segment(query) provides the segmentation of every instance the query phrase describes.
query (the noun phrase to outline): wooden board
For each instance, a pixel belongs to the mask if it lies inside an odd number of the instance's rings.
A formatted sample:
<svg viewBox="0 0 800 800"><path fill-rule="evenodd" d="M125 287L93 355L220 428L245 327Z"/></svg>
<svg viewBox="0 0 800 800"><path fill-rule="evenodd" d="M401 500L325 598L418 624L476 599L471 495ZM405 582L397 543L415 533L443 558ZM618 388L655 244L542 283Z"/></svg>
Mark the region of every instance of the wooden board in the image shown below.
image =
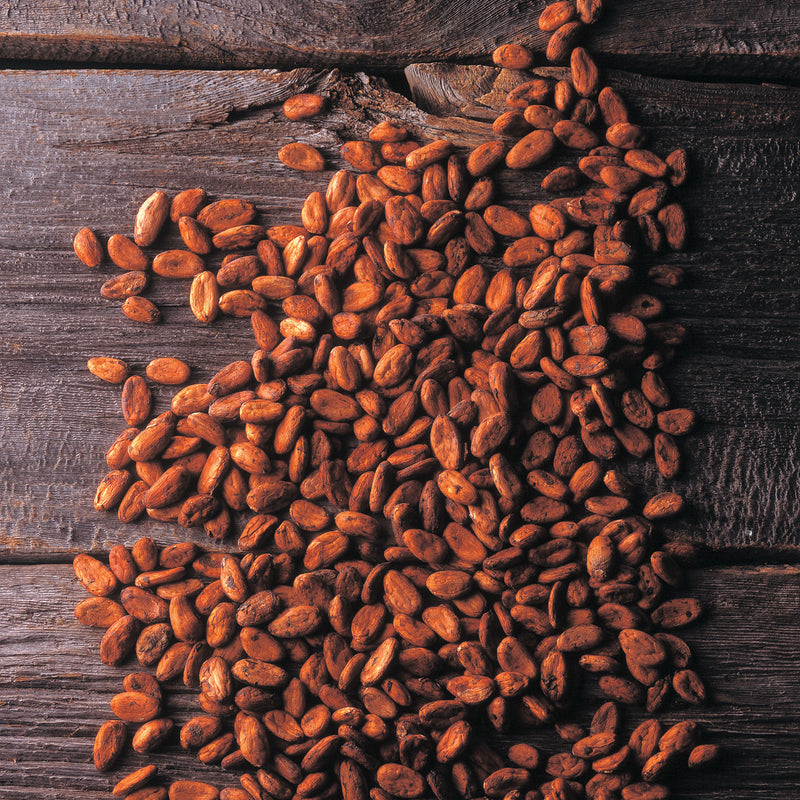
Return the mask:
<svg viewBox="0 0 800 800"><path fill-rule="evenodd" d="M301 2L264 3L259 0L183 0L128 4L106 0L30 3L26 0L9 0L0 23L0 58L128 65L233 68L261 67L340 66L386 70L403 69L410 61L486 60L496 45L513 40L543 52L548 36L538 30L537 20L545 3L527 2L499 4L483 0L468 0L409 3L398 0L349 0L309 4ZM610 2L593 35L593 47L605 64L652 74L794 81L800 80L800 35L797 24L800 7L797 0L778 0L763 5L739 0L618 0Z"/></svg>
<svg viewBox="0 0 800 800"><path fill-rule="evenodd" d="M101 633L79 626L71 610L85 596L68 563L77 551L96 551L149 534L162 543L203 536L151 521L127 527L90 506L109 442L125 427L119 412L119 389L99 382L84 369L89 356L122 356L139 372L156 355L185 358L198 382L255 348L247 321L223 319L211 326L197 324L187 307L188 282L158 281L150 295L164 311L164 323L154 328L132 324L97 289L116 268L86 269L72 254L71 237L85 223L102 233L129 232L138 203L153 190L203 185L212 195L244 197L255 202L266 225L296 221L303 198L329 176L293 173L276 161L278 147L299 138L322 149L332 170L344 166L338 148L385 117L402 118L420 138L446 136L465 149L493 137L489 124L517 76L488 67L495 45L514 40L542 52L548 38L536 26L543 3L496 4L481 0L411 3L398 0L276 4L242 0L182 0L119 4L103 0L9 1L0 20L0 80L4 112L0 191L0 431L0 799L101 800L121 773L152 761L168 776L235 786L235 777L202 765L174 744L158 756L126 756L117 775L100 775L91 764L91 743L126 670L103 667L96 652ZM690 511L666 532L701 539L714 547L708 568L690 573L691 587L709 608L703 623L686 632L712 701L699 709L674 708L662 715L665 722L696 718L724 751L719 767L673 781L675 798L776 800L796 796L800 773L797 757L800 566L751 566L800 559L800 378L797 186L800 162L800 89L774 85L800 82L800 0L754 5L743 0L616 0L590 34L593 52L610 77L651 133L656 152L689 147L693 176L683 195L693 223L690 250L665 260L687 266L689 283L678 291L657 291L692 334L667 378L680 402L698 411L703 423L691 438L685 475L667 485L650 466L629 468L653 490L675 485L690 500ZM330 112L306 123L288 123L279 111L285 97L308 89L330 96ZM522 212L541 196L541 171L501 176L506 202ZM192 692L176 690L168 710L179 724L197 711ZM561 748L551 734L536 730L525 737L551 752ZM337 68L366 69L387 79L340 73ZM171 391L157 390L158 411L167 408ZM64 70L65 63L115 68ZM179 244L174 236L158 243L165 248Z"/></svg>
<svg viewBox="0 0 800 800"><path fill-rule="evenodd" d="M297 221L301 201L312 190L324 187L328 174L295 174L276 161L278 147L297 138L320 147L333 169L342 166L339 145L387 116L403 118L421 136L448 136L466 148L490 138L486 103L496 103L510 75L478 69L480 97L467 98L468 120L451 108L438 115L424 111L377 79L327 72L11 71L0 74L0 88L6 107L6 130L0 145L5 180L0 191L0 270L5 278L0 313L5 342L0 357L0 424L6 435L0 455L0 544L5 560L53 560L147 531L165 542L185 533L159 522L124 528L115 519L90 508L94 487L104 472L104 451L124 425L119 414L119 390L99 382L84 369L90 355L114 355L128 360L140 373L150 359L164 354L185 358L201 381L234 358L249 357L255 347L247 321L226 319L205 328L194 320L187 306L187 282L156 281L152 296L164 310L165 321L155 328L131 323L96 290L117 268L86 269L71 252L71 236L86 223L105 235L130 231L137 204L156 187L170 192L200 184L216 196L232 195L254 200L268 225ZM800 245L795 189L800 153L800 90L762 86L701 84L651 79L620 73L612 76L651 131L655 148L663 153L680 144L690 148L695 177L684 195L694 228L691 250L670 259L687 267L690 277L686 289L658 292L692 333L669 378L679 402L697 410L704 424L687 442L691 456L685 476L674 483L691 501L691 514L672 527L739 556L754 547L759 557L797 555L800 383L797 377L798 288L795 255ZM311 86L331 95L331 112L305 123L287 123L278 110L284 97ZM468 85L470 72L452 78L433 65L409 71L411 86L431 109L443 87ZM537 196L543 171L502 176L508 204L525 212ZM172 392L158 391L159 409L164 409ZM648 467L649 486L665 486Z"/></svg>
<svg viewBox="0 0 800 800"><path fill-rule="evenodd" d="M120 690L123 675L137 668L136 661L114 670L99 663L97 648L101 632L84 628L72 616L72 606L86 595L67 566L0 566L0 742L0 796L5 800L26 800L33 795L42 800L105 800L118 777L149 762L174 779L193 778L221 786L236 785L236 778L215 767L205 767L173 743L165 752L146 757L130 754L120 762L118 773L99 774L91 762L91 745L98 726L109 717L108 700ZM713 688L711 701L701 708L673 707L659 716L666 725L688 717L702 724L707 740L721 745L724 751L718 767L681 777L674 785L676 797L720 800L734 796L762 800L793 797L800 778L800 766L796 757L796 736L800 707L796 684L796 666L800 653L796 622L800 609L800 567L727 568L696 570L689 576L692 589L710 609L705 622L684 631L704 680ZM169 714L180 724L198 711L192 694L184 689L170 695ZM553 753L563 749L552 732L530 731L524 739ZM581 721L587 722L600 701L593 700ZM640 717L630 714L625 721L630 731Z"/></svg>
<svg viewBox="0 0 800 800"><path fill-rule="evenodd" d="M74 604L85 596L67 563L73 554L150 534L162 543L197 535L155 522L127 527L90 507L106 447L122 427L117 390L94 379L85 369L86 358L100 354L124 357L140 372L155 355L177 355L192 365L193 379L203 380L233 358L248 357L254 346L246 321L226 319L206 328L195 321L186 305L187 282L158 281L152 294L166 318L156 329L132 324L96 290L115 268L85 269L71 253L72 234L85 223L103 233L130 232L137 204L154 189L202 185L215 196L242 196L257 203L265 225L296 221L303 198L328 178L289 172L275 158L281 144L298 139L317 145L338 169L340 144L387 116L402 118L419 136L449 136L465 149L491 137L489 122L513 76L485 66L495 45L513 39L541 51L547 39L535 26L542 4L371 2L268 4L246 0L182 0L121 5L102 0L39 3L11 0L0 23L2 66L40 62L144 66L147 70L9 70L0 73L5 133L0 139L0 268L4 290L0 297L0 430L0 715L0 799L106 798L116 778L97 773L91 763L91 741L125 672L98 664L99 632L85 629L71 616ZM694 717L724 749L719 768L675 782L676 797L772 799L792 797L800 781L795 742L800 710L796 689L800 567L719 566L727 561L797 560L800 555L800 458L796 254L800 246L796 193L800 146L800 90L745 83L800 81L798 0L755 6L739 0L615 2L591 36L601 65L691 80L673 81L615 72L610 77L651 132L658 153L682 144L690 149L694 176L684 195L694 231L690 251L672 259L689 270L688 287L658 293L692 333L668 379L680 401L701 413L702 425L687 443L692 457L676 486L690 498L691 512L668 532L700 538L715 547L711 567L691 574L691 583L710 610L704 622L686 633L713 698L708 707L667 711L665 721ZM156 757L126 756L122 771L153 761L169 775L236 785L172 746ZM331 96L331 112L307 123L287 124L278 107L288 95L310 88ZM502 176L507 203L523 212L540 194L541 172ZM178 690L168 709L179 723L195 712L192 694ZM331 67L367 67L392 81L340 73ZM653 469L632 468L649 486L661 487ZM558 747L552 737L536 731L530 739L551 751ZM208 67L209 71L157 71L153 66ZM737 84L696 83L697 78L740 80ZM159 390L158 409L166 409L170 391ZM261 67L302 68L279 74Z"/></svg>

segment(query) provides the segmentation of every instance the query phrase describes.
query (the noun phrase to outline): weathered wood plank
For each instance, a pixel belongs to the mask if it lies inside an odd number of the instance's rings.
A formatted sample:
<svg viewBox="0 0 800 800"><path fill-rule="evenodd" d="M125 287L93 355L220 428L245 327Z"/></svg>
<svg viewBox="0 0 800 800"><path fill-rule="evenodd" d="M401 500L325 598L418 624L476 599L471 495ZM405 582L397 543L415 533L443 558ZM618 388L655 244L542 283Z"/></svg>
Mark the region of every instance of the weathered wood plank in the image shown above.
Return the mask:
<svg viewBox="0 0 800 800"><path fill-rule="evenodd" d="M0 23L0 58L132 65L228 68L320 66L344 66L385 70L402 69L409 61L486 60L496 45L515 40L543 53L548 38L536 26L544 2L500 5L482 0L409 4L401 1L354 0L310 4L299 2L265 3L260 0L188 0L122 5L105 0L31 4L25 0L10 0ZM612 2L593 33L593 47L607 65L660 75L732 77L773 80L799 80L800 68L797 0L782 0L762 5L739 0L642 0L638 2Z"/></svg>
<svg viewBox="0 0 800 800"><path fill-rule="evenodd" d="M796 689L796 666L800 653L796 622L800 609L800 568L714 568L691 572L691 590L710 607L705 621L684 633L695 654L699 671L712 691L712 703L699 709L671 708L661 716L669 723L685 718L697 719L706 728L708 740L724 746L724 758L717 768L681 779L678 797L718 800L736 795L761 800L792 796L800 777L800 766L796 758L796 733L800 720L800 701ZM34 794L42 800L71 797L93 800L107 797L115 776L98 774L91 763L91 743L98 726L109 716L108 701L119 689L125 670L101 666L96 651L101 632L84 628L72 616L72 606L86 595L67 566L17 566L0 566L0 754L0 798L22 800ZM151 761L172 777L206 779L221 785L235 785L235 778L213 767L204 767L174 745L165 753L151 757L127 756L116 776ZM171 696L169 712L180 722L195 713L194 697L184 690ZM533 731L525 739L554 752L560 747L551 732ZM582 715L588 720L597 701ZM638 717L629 717L631 727Z"/></svg>
<svg viewBox="0 0 800 800"><path fill-rule="evenodd" d="M6 437L0 455L0 545L5 559L38 560L101 547L121 534L117 518L92 511L90 499L104 468L103 451L124 426L118 412L118 390L99 382L85 371L86 358L103 353L128 359L139 372L152 357L175 354L190 363L200 381L234 358L248 357L254 346L247 322L226 319L206 328L196 322L187 307L185 282L156 281L152 296L164 309L165 323L155 327L133 325L96 290L115 268L85 269L71 253L72 234L85 223L105 234L130 231L137 203L153 189L203 185L215 196L230 194L251 199L262 209L265 224L295 222L305 194L323 186L328 176L292 173L276 161L278 147L295 138L318 145L334 169L342 165L339 144L385 116L403 117L421 136L449 135L465 147L491 136L479 99L465 102L470 120L448 108L441 116L427 113L375 80L302 70L295 72L8 72L0 74L7 124L0 146L5 179L0 189L0 268L5 282L0 311L3 336L0 421ZM679 400L700 412L704 426L687 442L692 454L685 478L676 482L692 503L691 517L678 525L717 547L797 548L800 448L796 422L800 408L800 381L797 376L798 288L794 255L800 246L794 189L800 157L800 90L770 87L711 85L649 79L618 73L612 79L634 103L637 117L647 122L660 153L680 144L690 147L695 177L685 194L695 230L691 250L673 260L688 266L689 286L677 291L659 290L676 317L686 321L693 335L669 377ZM277 105L290 93L311 86L336 96L331 112L306 123L286 123ZM542 171L502 176L508 203L524 212L538 195ZM164 539L184 535L163 524L149 522L124 532L130 539L149 531ZM427 67L428 88L459 82ZM497 73L480 68L479 92L489 94ZM158 391L159 409L165 409L170 392ZM648 485L662 485L648 469Z"/></svg>

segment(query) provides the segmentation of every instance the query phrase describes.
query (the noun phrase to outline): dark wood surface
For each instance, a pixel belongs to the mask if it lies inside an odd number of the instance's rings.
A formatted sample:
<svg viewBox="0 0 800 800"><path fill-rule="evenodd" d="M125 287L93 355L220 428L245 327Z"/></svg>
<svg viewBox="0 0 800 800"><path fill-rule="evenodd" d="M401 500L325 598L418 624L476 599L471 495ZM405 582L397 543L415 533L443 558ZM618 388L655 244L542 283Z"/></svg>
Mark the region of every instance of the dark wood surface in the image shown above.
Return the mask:
<svg viewBox="0 0 800 800"><path fill-rule="evenodd" d="M666 724L689 718L702 723L708 740L721 745L725 751L717 766L679 778L674 784L676 800L781 799L795 797L800 778L800 763L797 758L797 723L800 718L800 698L797 691L797 665L800 654L796 623L800 609L800 567L713 567L690 573L691 587L708 606L707 621L686 632L699 668L712 691L711 702L701 708L675 707L660 715ZM102 666L96 655L101 632L85 629L72 616L71 609L85 594L66 566L0 566L3 606L0 612L0 742L0 796L5 800L80 798L84 800L107 800L115 774L98 774L91 762L91 746L97 727L109 717L108 702L121 688L122 670ZM206 779L221 787L237 785L235 776L201 764L174 745L167 751L145 757L130 753L120 764L120 775L151 762L172 779ZM192 693L170 691L169 713L179 724L198 712ZM552 733L528 731L523 738L552 753L564 750ZM600 701L593 700L579 720L586 724ZM628 731L642 718L637 715L625 717Z"/></svg>
<svg viewBox="0 0 800 800"><path fill-rule="evenodd" d="M248 324L230 318L202 327L187 309L188 282L157 281L152 296L164 311L164 323L152 328L131 323L97 289L116 268L88 269L72 254L71 237L85 223L104 235L130 231L137 206L153 190L203 185L213 196L240 196L255 202L266 225L295 221L307 192L323 187L328 175L293 174L275 156L288 141L303 140L321 148L332 170L342 166L338 147L385 117L403 118L420 138L445 135L467 148L490 137L489 121L513 76L485 66L493 46L510 38L542 47L535 23L542 6L526 2L505 7L474 0L451 4L323 3L304 13L249 1L149 3L136 11L108 2L30 4L12 0L0 22L0 81L4 128L0 143L0 431L0 798L102 798L114 782L91 765L91 741L123 673L98 664L98 635L75 622L71 609L84 596L68 564L74 554L149 535L166 544L188 533L153 521L126 527L90 506L106 447L125 426L119 411L119 389L101 383L84 369L89 356L112 355L127 359L138 372L156 355L185 358L200 381L234 358L249 356L254 346ZM800 90L782 84L800 81L797 0L756 8L739 0L658 2L617 2L592 38L603 65L629 70L609 74L662 154L681 145L690 150L693 176L683 195L693 223L689 251L665 260L686 266L690 280L681 290L658 290L674 317L686 323L692 335L667 377L679 400L701 415L702 424L686 443L687 468L675 485L690 500L690 512L667 531L710 544L709 566L690 575L710 613L688 634L713 701L697 711L673 710L665 718L698 718L727 753L717 769L678 781L676 797L783 799L795 796L800 782L796 742L800 713L797 689L800 536L800 377L797 184L800 173ZM331 96L331 111L307 123L288 123L279 111L285 97L308 88ZM506 201L524 211L539 195L540 172L502 176ZM218 772L174 751L155 759L172 777L210 776L222 785ZM188 67L183 70L68 69L68 63ZM177 720L189 716L193 698L179 692L173 701ZM631 468L654 490L664 486L652 468ZM390 80L343 72L331 68L365 66ZM171 391L159 390L158 409L166 409ZM46 70L30 68L36 60L61 62ZM231 67L304 67L289 72Z"/></svg>
<svg viewBox="0 0 800 800"><path fill-rule="evenodd" d="M169 354L185 359L201 381L234 358L249 357L255 347L248 323L227 318L207 327L195 322L187 305L187 282L155 280L153 297L164 309L164 322L155 328L129 322L115 303L99 297L98 286L117 269L110 264L93 271L79 263L70 249L73 232L86 223L105 235L130 231L137 204L157 186L171 191L202 184L213 196L236 195L255 201L267 225L297 221L302 198L325 185L327 175L294 173L276 161L278 147L296 138L320 147L333 169L341 166L340 144L387 115L401 117L427 136L448 136L467 147L490 136L489 122L476 118L499 94L480 84L483 100L472 98L472 118L426 113L376 79L299 70L293 73L156 71L0 72L0 90L7 101L7 135L0 143L0 157L6 166L0 263L5 279L0 318L5 337L2 418L6 436L0 456L0 475L8 490L0 501L7 524L2 533L7 559L54 558L101 547L117 535L117 518L93 511L90 500L104 469L103 453L124 426L119 409L119 389L99 382L84 369L91 355L112 355L129 360L140 373L151 358ZM674 482L690 499L692 513L679 525L716 548L776 548L797 553L800 380L796 374L798 306L795 254L800 246L794 185L800 164L800 89L669 81L619 73L612 76L647 125L660 153L682 144L691 149L694 178L684 195L694 229L691 250L667 259L686 266L690 280L681 290L658 290L674 315L688 324L692 336L669 375L678 399L701 414L702 426L689 440L686 475ZM306 123L286 123L277 104L295 89L316 86L336 96L330 113ZM523 211L542 191L537 187L543 171L503 176L508 204ZM432 108L448 79L443 68L433 65L408 71L412 87ZM172 537L171 526L151 522L141 527ZM645 478L657 489L663 485L649 466ZM172 393L161 391L161 409Z"/></svg>
<svg viewBox="0 0 800 800"><path fill-rule="evenodd" d="M412 61L486 61L496 45L513 40L543 52L547 39L536 24L544 4L529 0L500 4L486 0L434 0L412 3L401 0L325 0L311 4L296 0L272 3L259 0L161 0L145 3L118 3L113 0L73 0L37 2L8 0L0 24L0 58L114 64L225 68L321 66L345 66L383 70L400 69ZM592 35L593 47L607 65L660 75L734 76L745 80L800 80L800 38L797 0L777 0L762 4L738 0L618 0L604 4L607 8Z"/></svg>

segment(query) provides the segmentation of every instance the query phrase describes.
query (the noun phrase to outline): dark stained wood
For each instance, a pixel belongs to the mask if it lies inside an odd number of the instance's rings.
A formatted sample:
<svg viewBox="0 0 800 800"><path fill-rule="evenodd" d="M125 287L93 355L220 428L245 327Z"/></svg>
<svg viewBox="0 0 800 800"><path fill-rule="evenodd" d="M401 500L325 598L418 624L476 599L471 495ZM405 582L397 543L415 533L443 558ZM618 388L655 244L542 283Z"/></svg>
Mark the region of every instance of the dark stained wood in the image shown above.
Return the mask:
<svg viewBox="0 0 800 800"><path fill-rule="evenodd" d="M10 0L0 23L0 58L131 65L230 68L260 67L343 66L384 70L401 69L411 61L486 60L498 43L516 41L543 52L547 39L536 24L544 2L498 4L484 0L466 0L408 3L401 0L353 0L306 3L295 0L271 4L260 0L165 0L132 6L107 0L31 3L26 0ZM611 0L593 36L593 48L607 65L653 74L798 81L800 77L800 36L797 21L800 10L797 0L783 0L762 4L736 0Z"/></svg>
<svg viewBox="0 0 800 800"><path fill-rule="evenodd" d="M493 136L488 125L514 76L483 66L416 64L404 72L414 101L390 91L382 80L317 69L344 66L393 72L413 61L488 61L494 45L513 39L541 50L546 40L535 25L542 3L500 5L474 0L446 3L357 2L278 5L244 0L181 0L128 5L99 0L42 4L11 0L0 23L0 59L222 68L305 67L291 71L8 71L0 73L5 132L0 139L0 268L4 290L0 298L0 431L0 799L106 798L119 774L153 762L169 776L236 786L235 777L201 765L173 744L165 754L126 757L117 773L101 776L91 764L91 742L126 671L98 663L99 633L79 626L71 610L85 595L66 562L78 550L101 550L148 533L163 543L198 535L153 522L128 527L90 507L95 484L104 471L103 452L124 424L119 413L119 390L96 381L84 368L88 356L103 354L124 357L140 372L155 355L177 355L193 365L193 380L203 380L233 358L248 357L254 346L246 321L226 319L204 328L186 307L187 282L157 281L151 296L164 309L165 323L155 328L134 325L96 291L116 268L87 269L73 257L70 238L85 223L105 235L130 231L137 204L153 189L203 185L214 195L253 199L266 225L296 221L303 198L329 176L292 173L275 159L280 145L299 138L322 149L332 169L343 166L338 147L387 116L403 118L421 138L446 135L467 148ZM800 246L796 191L800 151L800 89L658 80L621 72L608 75L652 133L658 153L680 145L690 148L694 175L683 196L694 220L691 251L670 260L690 270L687 288L657 292L693 335L668 377L680 401L700 412L704 425L690 438L686 476L673 483L691 500L691 512L667 532L702 539L717 549L710 568L691 574L691 587L710 608L705 621L687 633L713 701L702 709L672 708L663 720L698 719L724 751L721 765L705 773L681 777L674 785L676 798L792 798L800 781L796 742L800 711L796 682L800 567L719 566L723 560L800 557L800 462L796 255ZM614 2L591 37L601 64L658 75L797 82L800 78L799 0L757 6L736 0ZM332 96L332 111L306 123L287 124L278 106L290 94L310 88ZM506 201L523 212L541 194L539 172L502 176ZM179 723L196 711L193 694L179 689L171 697L169 711ZM552 734L536 730L527 739L550 750L559 748ZM653 488L665 487L651 467L630 470ZM166 408L171 391L157 391L159 411Z"/></svg>
<svg viewBox="0 0 800 800"><path fill-rule="evenodd" d="M103 235L130 231L137 204L154 189L203 185L212 195L246 197L258 205L265 225L296 221L303 198L329 176L293 173L276 161L278 147L298 138L322 149L332 170L343 166L339 146L388 116L403 119L420 138L448 136L464 149L493 137L489 125L518 76L487 67L496 44L516 40L541 52L547 40L535 25L543 3L365 1L268 3L252 0L180 0L122 4L103 0L38 3L10 0L0 20L0 67L43 62L147 67L142 70L0 71L4 129L0 142L0 276L0 431L0 799L105 799L121 773L154 762L170 778L195 778L233 787L236 777L202 765L174 744L156 756L127 755L116 773L99 774L91 763L91 742L126 671L98 663L99 632L77 624L72 607L85 596L68 563L73 554L152 534L161 544L202 535L150 521L128 527L90 507L107 445L122 428L118 388L100 383L84 369L89 356L123 356L139 373L155 355L177 355L192 365L192 380L204 380L231 359L248 357L254 346L247 321L224 319L204 328L187 307L188 282L157 281L150 295L161 306L166 321L156 328L134 325L96 291L115 268L86 269L71 253L72 234L87 223ZM800 379L797 182L800 166L800 90L745 82L800 82L800 0L758 5L738 0L610 0L601 22L591 32L592 49L607 74L651 132L658 153L683 145L691 151L693 178L683 195L694 226L690 251L663 260L686 265L691 280L679 291L656 291L692 332L668 378L679 401L701 413L702 427L687 441L687 470L674 485L689 498L691 511L666 533L697 538L715 547L710 567L690 574L690 588L709 608L703 623L685 632L713 701L702 709L671 708L663 721L696 718L724 751L720 765L704 773L675 777L675 798L775 800L794 797L800 780L796 738L800 715L797 681L800 566L721 566L728 562L800 559ZM313 121L289 124L279 112L283 99L305 89L331 96L331 111ZM506 203L524 212L540 196L541 172L502 175ZM197 711L194 695L180 687L169 697L169 714L180 723ZM374 76L340 74L335 67L370 69L389 76L395 89L407 83L411 101ZM654 490L668 487L651 466L629 465L632 474ZM561 749L551 731L533 731L524 738L550 751ZM158 411L166 408L172 391L157 390ZM181 72L153 71L158 66L208 68ZM698 78L743 81L735 84L697 83ZM179 243L173 234L158 243L164 249ZM631 72L690 80L652 79Z"/></svg>
<svg viewBox="0 0 800 800"><path fill-rule="evenodd" d="M67 566L0 566L0 742L0 797L7 800L79 798L101 800L123 773L152 762L172 778L205 779L220 786L235 785L236 777L202 765L174 744L165 752L149 756L127 755L114 773L99 774L91 762L91 745L98 726L109 717L108 700L121 689L122 676L139 668L135 661L117 669L100 665L96 650L102 632L82 627L72 616L72 607L86 595ZM680 778L675 797L720 800L734 796L763 800L792 797L800 778L796 741L800 705L795 678L800 649L796 623L800 610L800 567L707 568L690 574L690 589L710 607L706 620L684 633L696 656L697 668L712 691L712 702L701 708L672 707L659 716L666 725L689 717L702 723L707 739L725 748L718 767ZM192 694L182 689L170 694L169 713L179 724L198 711ZM563 749L549 729L527 732L524 739L553 752ZM593 699L580 719L587 722L598 701ZM640 719L637 715L627 717L628 731Z"/></svg>
<svg viewBox="0 0 800 800"><path fill-rule="evenodd" d="M276 161L277 148L294 138L319 146L333 168L341 167L340 144L386 116L401 117L421 136L448 136L465 148L491 138L486 104L500 103L509 76L475 67L451 80L438 66L416 67L408 76L415 91L425 84L427 106L446 83L462 93L474 73L477 97L456 99L471 117L458 116L454 107L432 115L365 75L342 77L335 72L24 71L0 73L6 120L0 151L4 171L0 265L5 287L0 302L3 446L0 450L0 546L5 560L56 560L82 550L98 550L122 536L132 541L145 531L166 542L185 533L161 522L127 527L90 507L95 485L104 472L104 451L124 425L119 413L119 390L95 380L84 367L93 354L125 357L139 372L156 355L177 355L193 366L193 380L203 380L234 358L249 357L254 345L247 321L226 319L204 328L187 309L187 283L156 280L150 296L163 307L165 322L155 328L133 324L96 291L116 267L86 268L72 254L71 236L86 223L103 235L130 231L137 204L156 187L172 192L202 184L215 196L232 195L254 200L268 225L296 221L305 194L326 184L328 174L295 174ZM797 375L798 289L795 254L800 246L795 189L800 153L800 90L762 86L699 84L613 73L613 81L633 103L636 116L647 123L659 153L681 144L691 149L694 178L684 194L695 230L690 251L667 259L687 266L691 278L686 289L659 292L675 316L689 324L691 339L668 377L680 402L699 411L704 424L689 440L687 476L673 483L691 500L691 514L670 529L740 554L797 556L800 384ZM278 104L292 92L315 87L334 98L329 113L305 123L286 123ZM542 171L502 176L507 203L525 212L538 196ZM158 409L166 408L171 391L158 391ZM646 467L647 486L666 486ZM174 237L158 244L167 248L179 240Z"/></svg>

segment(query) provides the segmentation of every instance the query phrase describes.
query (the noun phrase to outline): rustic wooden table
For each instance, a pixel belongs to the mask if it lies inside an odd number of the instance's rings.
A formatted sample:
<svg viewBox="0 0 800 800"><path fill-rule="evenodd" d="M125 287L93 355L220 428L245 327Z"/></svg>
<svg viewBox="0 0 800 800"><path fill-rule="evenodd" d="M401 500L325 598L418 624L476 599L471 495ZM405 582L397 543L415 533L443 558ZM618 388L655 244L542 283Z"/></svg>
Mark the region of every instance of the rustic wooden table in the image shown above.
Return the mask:
<svg viewBox="0 0 800 800"><path fill-rule="evenodd" d="M230 318L204 328L190 315L184 285L161 283L155 294L166 318L158 328L133 325L96 291L111 269L86 269L72 255L71 236L85 223L105 234L130 230L138 202L158 186L172 192L194 185L255 201L267 225L295 221L304 195L324 184L325 176L290 173L275 158L280 145L299 138L321 148L333 169L340 167L339 145L387 116L403 118L419 135L443 134L468 147L486 139L502 76L488 65L493 47L510 39L541 50L545 41L535 25L542 3L495 4L480 0L410 4L399 0L264 4L255 0L180 0L137 4L71 0L58 4L10 0L0 21L0 95L4 110L0 143L0 342L0 480L0 798L106 798L114 780L91 765L91 742L121 675L97 662L98 633L80 627L71 610L84 595L70 568L72 555L149 535L166 544L186 533L152 521L128 527L92 509L91 500L109 442L121 428L117 389L96 381L84 368L88 357L101 354L123 357L140 370L153 356L176 355L191 364L199 381L253 348L248 326ZM693 456L679 485L692 509L670 532L708 543L709 563L689 576L710 613L688 636L712 695L709 704L691 713L726 753L717 768L679 781L677 797L780 799L798 796L800 557L800 377L800 315L798 186L800 175L800 1L782 0L760 8L742 0L617 0L597 27L592 49L611 76L661 153L682 145L692 153L692 179L685 196L692 221L692 248L677 259L690 273L687 287L662 293L674 316L688 324L692 336L668 378L681 402L698 411L704 422L689 443ZM287 124L279 110L284 98L311 87L334 97L330 112L307 123ZM155 761L175 777L216 774L174 749ZM538 181L526 175L506 178L508 196L534 197ZM192 706L188 695L175 698L176 718ZM123 767L141 766L143 757L126 757Z"/></svg>

